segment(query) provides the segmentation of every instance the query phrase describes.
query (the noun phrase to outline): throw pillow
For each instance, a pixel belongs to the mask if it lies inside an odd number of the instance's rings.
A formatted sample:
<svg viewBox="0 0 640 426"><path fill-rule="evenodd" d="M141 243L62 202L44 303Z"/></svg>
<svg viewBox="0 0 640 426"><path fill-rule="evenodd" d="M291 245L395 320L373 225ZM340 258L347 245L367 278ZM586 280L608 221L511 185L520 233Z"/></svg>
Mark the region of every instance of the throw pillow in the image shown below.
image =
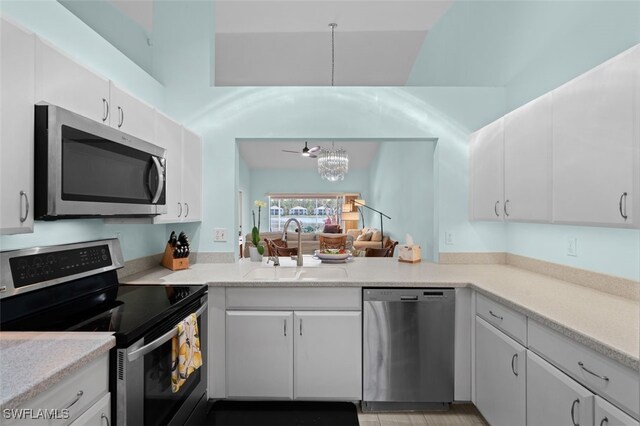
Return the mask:
<svg viewBox="0 0 640 426"><path fill-rule="evenodd" d="M341 232L340 225L338 224L325 224L323 231L325 233L339 233Z"/></svg>
<svg viewBox="0 0 640 426"><path fill-rule="evenodd" d="M382 233L381 231L377 229L373 229L372 232L371 242L372 241L377 242L381 242L382 240Z"/></svg>
<svg viewBox="0 0 640 426"><path fill-rule="evenodd" d="M369 231L365 233L358 236L356 240L359 241L370 241L373 234L371 231Z"/></svg>

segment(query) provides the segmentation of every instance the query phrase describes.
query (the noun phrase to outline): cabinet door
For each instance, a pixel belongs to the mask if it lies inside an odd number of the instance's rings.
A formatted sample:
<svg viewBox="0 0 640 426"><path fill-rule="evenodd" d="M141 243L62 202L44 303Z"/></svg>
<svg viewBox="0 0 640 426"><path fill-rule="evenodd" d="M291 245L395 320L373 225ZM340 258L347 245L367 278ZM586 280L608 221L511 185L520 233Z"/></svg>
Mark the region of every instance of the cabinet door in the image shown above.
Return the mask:
<svg viewBox="0 0 640 426"><path fill-rule="evenodd" d="M504 127L504 180L505 190L503 211L506 220L537 222L547 222L551 220L551 171L552 115L551 92L521 107L505 116Z"/></svg>
<svg viewBox="0 0 640 426"><path fill-rule="evenodd" d="M85 68L38 37L36 41L36 62L35 66L36 78L36 102L47 102L108 125L111 107L109 103L109 81L93 72Z"/></svg>
<svg viewBox="0 0 640 426"><path fill-rule="evenodd" d="M527 426L569 425L573 424L585 426L593 424L593 394L546 361L536 355L532 351L527 351Z"/></svg>
<svg viewBox="0 0 640 426"><path fill-rule="evenodd" d="M226 318L226 370L227 398L293 399L293 313L289 311L226 311Z"/></svg>
<svg viewBox="0 0 640 426"><path fill-rule="evenodd" d="M110 84L110 102L112 110L110 117L110 125L131 135L151 143L157 144L155 134L155 123L156 113L154 108L148 105L119 88L112 82Z"/></svg>
<svg viewBox="0 0 640 426"><path fill-rule="evenodd" d="M185 221L202 221L202 164L203 160L202 153L202 142L199 136L188 130L183 128L183 180L182 184L183 194L183 201L185 205L185 211L183 216Z"/></svg>
<svg viewBox="0 0 640 426"><path fill-rule="evenodd" d="M107 394L85 411L82 415L72 422L70 426L111 426L111 406L110 393Z"/></svg>
<svg viewBox="0 0 640 426"><path fill-rule="evenodd" d="M295 328L294 363L294 399L329 399L360 400L362 395L362 363L361 312L338 311L306 312L296 311L294 315Z"/></svg>
<svg viewBox="0 0 640 426"><path fill-rule="evenodd" d="M472 135L470 141L471 175L470 195L471 209L472 220L503 220L503 207L502 203L503 197L503 127L504 119L502 118L481 129Z"/></svg>
<svg viewBox="0 0 640 426"><path fill-rule="evenodd" d="M595 396L594 413L594 426L638 426L639 422L628 415L599 396Z"/></svg>
<svg viewBox="0 0 640 426"><path fill-rule="evenodd" d="M526 415L526 349L515 341L480 318L476 316L476 364L475 368L476 382L476 406L491 425L496 426L512 426L525 425Z"/></svg>
<svg viewBox="0 0 640 426"><path fill-rule="evenodd" d="M5 20L0 20L0 149L0 233L5 234L27 233L33 231L33 205L34 145L34 89L35 35L24 31Z"/></svg>
<svg viewBox="0 0 640 426"><path fill-rule="evenodd" d="M157 216L154 220L155 223L172 223L179 222L184 214L185 210L182 199L182 126L160 112L156 112L156 144L166 149L166 197L167 213Z"/></svg>
<svg viewBox="0 0 640 426"><path fill-rule="evenodd" d="M553 221L564 223L582 223L586 224L628 226L633 222L633 198L639 182L634 182L634 162L637 158L634 149L634 122L639 111L634 106L634 89L635 79L632 54L627 52L603 64L552 92L553 100Z"/></svg>

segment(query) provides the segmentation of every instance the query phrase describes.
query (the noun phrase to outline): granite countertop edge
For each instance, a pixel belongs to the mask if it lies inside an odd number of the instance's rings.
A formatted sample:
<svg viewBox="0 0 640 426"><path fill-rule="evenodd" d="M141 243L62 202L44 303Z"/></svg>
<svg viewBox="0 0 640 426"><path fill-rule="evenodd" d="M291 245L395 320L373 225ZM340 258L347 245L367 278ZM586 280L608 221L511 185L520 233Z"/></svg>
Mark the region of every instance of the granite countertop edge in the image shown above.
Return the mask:
<svg viewBox="0 0 640 426"><path fill-rule="evenodd" d="M76 373L78 369L86 365L95 360L115 346L115 336L107 337L104 342L79 356L59 365L52 374L48 374L39 380L34 381L30 386L23 390L18 391L16 394L7 396L6 399L0 400L0 410L11 409L17 408L22 404L38 396L60 382Z"/></svg>

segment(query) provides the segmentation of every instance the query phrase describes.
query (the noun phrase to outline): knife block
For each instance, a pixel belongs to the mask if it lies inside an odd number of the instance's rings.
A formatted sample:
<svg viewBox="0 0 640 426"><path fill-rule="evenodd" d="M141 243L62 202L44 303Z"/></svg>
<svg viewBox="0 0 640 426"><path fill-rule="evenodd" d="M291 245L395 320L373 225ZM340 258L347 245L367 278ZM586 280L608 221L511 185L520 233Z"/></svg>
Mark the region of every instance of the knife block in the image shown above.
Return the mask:
<svg viewBox="0 0 640 426"><path fill-rule="evenodd" d="M189 257L181 258L173 258L173 247L169 244L167 244L162 258L161 265L173 271L181 270L189 268Z"/></svg>

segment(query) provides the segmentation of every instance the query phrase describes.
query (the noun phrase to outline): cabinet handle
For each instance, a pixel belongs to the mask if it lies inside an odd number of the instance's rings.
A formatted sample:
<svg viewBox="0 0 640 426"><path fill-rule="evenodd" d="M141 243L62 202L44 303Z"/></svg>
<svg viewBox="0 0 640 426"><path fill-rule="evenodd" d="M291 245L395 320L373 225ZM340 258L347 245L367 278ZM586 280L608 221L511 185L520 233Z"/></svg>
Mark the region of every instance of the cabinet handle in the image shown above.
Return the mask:
<svg viewBox="0 0 640 426"><path fill-rule="evenodd" d="M189 213L189 207L188 203L185 202L185 204L184 202L186 210L185 217L185 218L188 217Z"/></svg>
<svg viewBox="0 0 640 426"><path fill-rule="evenodd" d="M124 113L123 109L119 106L118 107L118 111L119 119L118 128L122 127L124 120Z"/></svg>
<svg viewBox="0 0 640 426"><path fill-rule="evenodd" d="M625 221L629 218L628 217L626 213L627 212L626 205L627 196L627 192L625 192L620 196L619 205L619 210L622 217ZM623 198L624 200L624 212L623 209Z"/></svg>
<svg viewBox="0 0 640 426"><path fill-rule="evenodd" d="M67 405L63 408L63 410L67 410L79 401L83 395L83 391L81 390L77 392L76 396L73 401L72 401Z"/></svg>
<svg viewBox="0 0 640 426"><path fill-rule="evenodd" d="M578 364L582 370L604 381L608 382L609 380L610 379L606 376L603 376L596 373L592 371L585 367L583 362L581 360Z"/></svg>
<svg viewBox="0 0 640 426"><path fill-rule="evenodd" d="M106 422L107 426L110 426L110 424L108 416L103 413L101 415L101 421L103 418Z"/></svg>
<svg viewBox="0 0 640 426"><path fill-rule="evenodd" d="M302 336L303 334L302 329L303 331L302 319L300 319L299 324L299 335Z"/></svg>
<svg viewBox="0 0 640 426"><path fill-rule="evenodd" d="M287 334L287 321L285 318L284 323L284 335L286 338Z"/></svg>
<svg viewBox="0 0 640 426"><path fill-rule="evenodd" d="M605 416L601 421L599 425L600 426L604 426L606 422L607 425L608 423L608 418Z"/></svg>
<svg viewBox="0 0 640 426"><path fill-rule="evenodd" d="M489 311L490 315L491 315L496 318L501 320L505 319L503 317L498 315L492 312L494 311L491 310Z"/></svg>
<svg viewBox="0 0 640 426"><path fill-rule="evenodd" d="M579 426L579 422L578 424L575 420L575 406L580 403L579 399L577 399L573 401L571 406L571 410L570 415L571 413L571 419L574 426Z"/></svg>
<svg viewBox="0 0 640 426"><path fill-rule="evenodd" d="M508 209L507 208L509 202L508 198L504 203L503 207L504 213L506 217L509 217Z"/></svg>
<svg viewBox="0 0 640 426"><path fill-rule="evenodd" d="M496 217L499 217L498 209L499 201L496 201L494 206L494 210Z"/></svg>
<svg viewBox="0 0 640 426"><path fill-rule="evenodd" d="M25 200L25 210L24 217L21 213L20 219L20 222L23 223L26 221L29 213L30 207L27 193L21 189L20 194L21 201L23 197ZM22 213L22 201L20 204L20 212Z"/></svg>
<svg viewBox="0 0 640 426"><path fill-rule="evenodd" d="M182 203L179 202L177 203L179 207L179 212L178 217L181 217L182 213Z"/></svg>
<svg viewBox="0 0 640 426"><path fill-rule="evenodd" d="M103 102L103 112L104 114L102 120L105 123L108 118L109 114L109 105L108 101L104 98L102 98Z"/></svg>
<svg viewBox="0 0 640 426"><path fill-rule="evenodd" d="M518 372L515 369L515 363L518 357L518 355L517 353L512 356L511 364L512 370L512 371L515 376L518 376Z"/></svg>

